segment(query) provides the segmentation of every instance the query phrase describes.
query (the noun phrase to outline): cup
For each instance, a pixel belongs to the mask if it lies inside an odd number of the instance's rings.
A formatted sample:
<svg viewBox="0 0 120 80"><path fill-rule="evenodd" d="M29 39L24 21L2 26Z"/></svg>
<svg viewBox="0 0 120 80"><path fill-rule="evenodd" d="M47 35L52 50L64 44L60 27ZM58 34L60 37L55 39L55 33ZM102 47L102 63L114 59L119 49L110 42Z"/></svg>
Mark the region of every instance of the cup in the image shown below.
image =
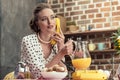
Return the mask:
<svg viewBox="0 0 120 80"><path fill-rule="evenodd" d="M98 43L98 50L104 50L105 46L105 43Z"/></svg>
<svg viewBox="0 0 120 80"><path fill-rule="evenodd" d="M81 32L85 32L86 31L86 27L85 26L81 26Z"/></svg>
<svg viewBox="0 0 120 80"><path fill-rule="evenodd" d="M95 44L91 43L89 44L88 45L89 51L94 51L96 48Z"/></svg>

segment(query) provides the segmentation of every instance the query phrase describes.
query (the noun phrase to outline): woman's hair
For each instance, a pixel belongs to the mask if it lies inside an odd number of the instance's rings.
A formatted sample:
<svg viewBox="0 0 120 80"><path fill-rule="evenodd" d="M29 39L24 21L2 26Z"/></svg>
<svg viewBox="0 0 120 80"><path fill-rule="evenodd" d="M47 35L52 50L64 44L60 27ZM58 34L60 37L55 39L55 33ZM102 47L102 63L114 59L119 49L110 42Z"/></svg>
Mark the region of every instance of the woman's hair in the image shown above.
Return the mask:
<svg viewBox="0 0 120 80"><path fill-rule="evenodd" d="M35 23L38 21L38 13L42 11L43 9L50 8L51 10L51 6L49 4L45 3L39 3L35 8L33 14L33 18L30 20L29 25L32 30L37 33L40 32L39 26Z"/></svg>

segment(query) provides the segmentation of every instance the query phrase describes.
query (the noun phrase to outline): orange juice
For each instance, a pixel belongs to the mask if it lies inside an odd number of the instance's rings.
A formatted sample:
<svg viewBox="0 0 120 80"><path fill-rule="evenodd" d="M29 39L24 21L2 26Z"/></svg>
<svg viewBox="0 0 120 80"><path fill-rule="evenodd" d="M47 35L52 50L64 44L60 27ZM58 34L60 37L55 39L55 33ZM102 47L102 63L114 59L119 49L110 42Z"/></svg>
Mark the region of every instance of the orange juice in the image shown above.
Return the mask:
<svg viewBox="0 0 120 80"><path fill-rule="evenodd" d="M72 62L73 66L77 69L86 69L90 66L91 62L91 58L80 58L78 59L73 59Z"/></svg>

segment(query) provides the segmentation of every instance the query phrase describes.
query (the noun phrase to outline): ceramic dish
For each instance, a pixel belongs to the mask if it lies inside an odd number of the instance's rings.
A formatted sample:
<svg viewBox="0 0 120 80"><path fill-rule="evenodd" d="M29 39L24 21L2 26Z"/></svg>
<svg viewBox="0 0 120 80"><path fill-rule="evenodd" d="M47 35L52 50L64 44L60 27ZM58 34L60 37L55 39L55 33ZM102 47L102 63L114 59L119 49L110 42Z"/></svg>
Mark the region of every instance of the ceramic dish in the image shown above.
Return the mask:
<svg viewBox="0 0 120 80"><path fill-rule="evenodd" d="M67 76L68 72L59 72L54 71L50 72L41 72L42 76L47 80L61 80Z"/></svg>

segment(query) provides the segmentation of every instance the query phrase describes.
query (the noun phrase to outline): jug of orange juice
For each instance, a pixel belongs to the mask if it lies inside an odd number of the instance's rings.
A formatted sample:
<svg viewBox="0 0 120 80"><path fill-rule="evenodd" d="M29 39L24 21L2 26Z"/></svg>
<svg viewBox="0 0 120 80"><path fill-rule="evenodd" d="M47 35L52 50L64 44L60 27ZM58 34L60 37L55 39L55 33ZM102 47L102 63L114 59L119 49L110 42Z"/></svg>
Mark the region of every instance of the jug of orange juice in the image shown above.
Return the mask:
<svg viewBox="0 0 120 80"><path fill-rule="evenodd" d="M80 45L81 45L81 50L78 50L76 45L76 48L74 54L73 52L74 55L72 59L72 63L73 67L77 70L83 70L84 68L84 70L88 68L90 66L91 62L91 57L87 48L87 46L88 42L86 41L82 41L77 44Z"/></svg>

